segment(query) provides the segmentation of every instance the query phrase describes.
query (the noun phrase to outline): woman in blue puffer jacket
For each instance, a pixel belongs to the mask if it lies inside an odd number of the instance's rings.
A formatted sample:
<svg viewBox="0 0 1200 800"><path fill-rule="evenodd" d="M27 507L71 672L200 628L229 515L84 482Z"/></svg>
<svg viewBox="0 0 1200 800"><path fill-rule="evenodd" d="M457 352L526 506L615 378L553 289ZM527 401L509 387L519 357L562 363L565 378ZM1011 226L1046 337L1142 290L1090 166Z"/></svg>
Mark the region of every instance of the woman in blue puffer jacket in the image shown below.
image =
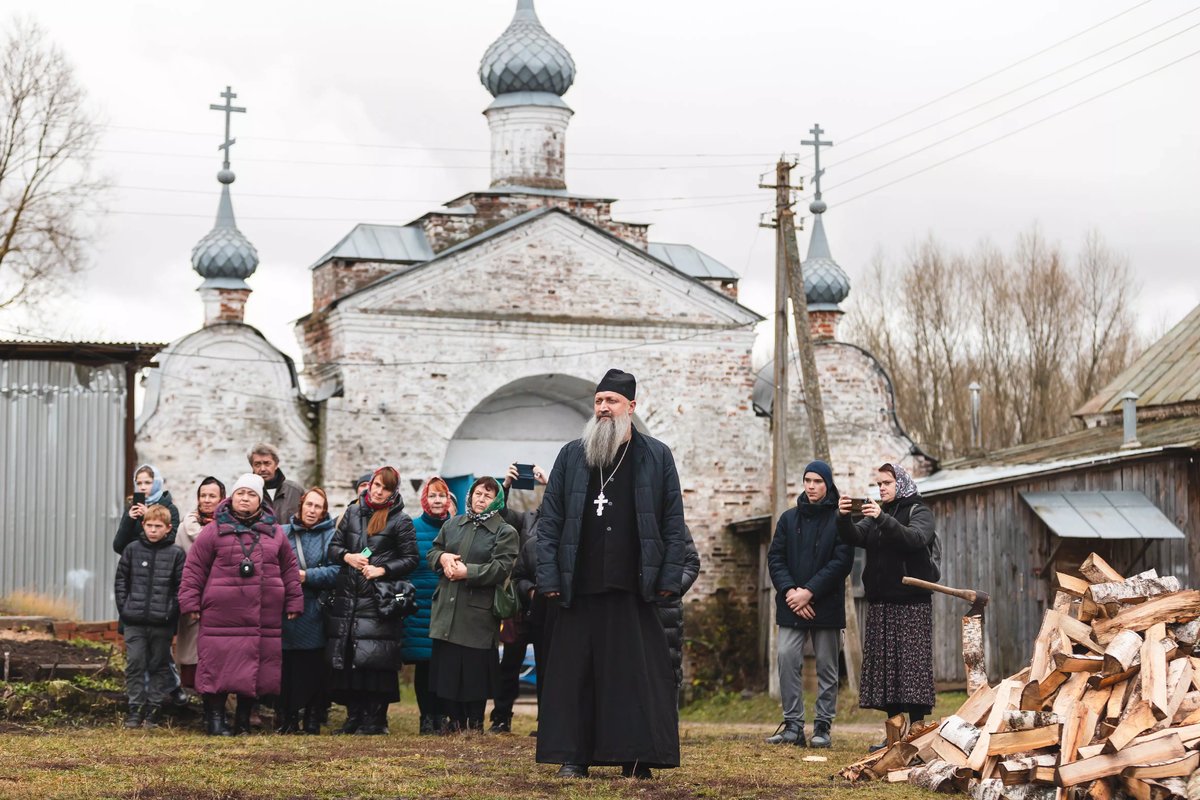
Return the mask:
<svg viewBox="0 0 1200 800"><path fill-rule="evenodd" d="M278 705L277 732L319 734L321 718L328 704L329 667L324 656L326 640L319 598L321 593L334 588L340 566L329 562L326 554L335 531L334 521L329 514L327 494L315 486L301 497L299 511L284 528L288 540L296 555L304 601L304 610L300 618L284 621L282 632L283 662L282 685ZM303 708L303 724L299 719Z"/></svg>
<svg viewBox="0 0 1200 800"><path fill-rule="evenodd" d="M419 734L426 735L440 733L445 725L445 715L440 710L437 696L430 690L429 671L432 648L429 630L432 596L438 585L438 577L427 567L426 556L444 522L456 513L456 502L445 481L435 474L426 481L420 491L420 505L423 512L413 520L420 558L419 567L407 577L416 589L417 611L404 619L404 638L401 654L404 662L415 665L414 686L420 713Z"/></svg>

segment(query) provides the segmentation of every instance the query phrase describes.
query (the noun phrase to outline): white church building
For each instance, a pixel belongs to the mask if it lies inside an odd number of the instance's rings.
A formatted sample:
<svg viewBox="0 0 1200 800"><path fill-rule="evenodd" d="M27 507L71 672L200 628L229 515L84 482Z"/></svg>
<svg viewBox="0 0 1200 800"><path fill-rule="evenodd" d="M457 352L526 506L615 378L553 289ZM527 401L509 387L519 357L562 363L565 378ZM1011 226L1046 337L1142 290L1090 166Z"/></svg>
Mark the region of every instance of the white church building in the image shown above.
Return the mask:
<svg viewBox="0 0 1200 800"><path fill-rule="evenodd" d="M613 219L613 199L572 194L566 184L567 130L573 112L563 98L576 76L569 52L540 25L531 0L519 0L512 23L484 54L478 75L493 99L484 112L491 135L491 184L404 225L357 225L312 264L313 308L296 310L303 371L242 319L258 254L234 223L228 167L218 175L222 185L217 225L193 250L193 267L204 279L205 326L168 346L149 375L137 442L140 459L158 464L185 507L202 475L229 478L246 469L245 452L258 439L278 445L288 477L325 486L339 500L355 477L386 462L401 469L405 485L429 476L501 475L511 461L535 462L549 469L561 444L578 437L591 410L594 385L611 366L633 373L638 379L637 425L672 448L679 470L688 518L704 564L693 598L722 589L752 604L761 593L761 537L770 508L770 409L754 404L756 374L750 358L762 316L737 301L738 275L717 260L685 244L653 243L648 225ZM929 465L898 424L888 377L871 354L837 339L836 327L850 283L829 254L820 217L805 270L837 479L864 480L881 460L901 460L922 475ZM788 474L794 487L809 457L806 436L796 436ZM804 432L806 422L793 401L792 427Z"/></svg>

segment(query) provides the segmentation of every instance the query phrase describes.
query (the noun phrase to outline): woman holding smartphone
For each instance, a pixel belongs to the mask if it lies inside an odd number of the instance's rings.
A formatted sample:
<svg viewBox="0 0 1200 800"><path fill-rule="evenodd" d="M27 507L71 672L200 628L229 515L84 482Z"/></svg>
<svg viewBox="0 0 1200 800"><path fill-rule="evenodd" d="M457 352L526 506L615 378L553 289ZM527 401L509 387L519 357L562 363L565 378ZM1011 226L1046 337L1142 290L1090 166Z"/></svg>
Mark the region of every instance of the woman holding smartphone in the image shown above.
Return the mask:
<svg viewBox="0 0 1200 800"><path fill-rule="evenodd" d="M146 509L151 505L163 505L169 510L171 521L171 529L168 533L169 538L174 539L180 523L180 515L172 500L170 492L165 490L163 480L157 469L149 464L143 464L137 468L134 474L134 493L121 519L112 545L114 550L119 556L129 544L140 537L142 533L142 522Z"/></svg>
<svg viewBox="0 0 1200 800"><path fill-rule="evenodd" d="M879 468L876 479L881 501L862 501L862 521L851 522L853 500L845 495L839 500L837 526L841 540L865 550L866 560L862 579L868 604L863 666L859 690L861 707L882 710L890 717L907 712L913 724L931 714L934 701L931 592L902 584L904 576L936 580L928 550L935 535L935 521L930 508L922 503L915 482L899 464L885 463Z"/></svg>

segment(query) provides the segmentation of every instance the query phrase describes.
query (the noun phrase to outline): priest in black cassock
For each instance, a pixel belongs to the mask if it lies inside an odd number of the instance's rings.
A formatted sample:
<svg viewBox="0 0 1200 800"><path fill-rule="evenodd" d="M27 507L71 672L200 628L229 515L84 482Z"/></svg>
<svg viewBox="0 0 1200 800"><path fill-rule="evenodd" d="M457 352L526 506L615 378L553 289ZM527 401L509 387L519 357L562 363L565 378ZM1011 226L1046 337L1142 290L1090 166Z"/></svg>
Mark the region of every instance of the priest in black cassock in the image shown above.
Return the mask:
<svg viewBox="0 0 1200 800"><path fill-rule="evenodd" d="M593 415L580 439L563 446L556 460L543 499L537 542L537 587L556 608L539 711L537 762L561 764L559 777L586 777L591 765L621 766L626 777L651 778L651 769L679 766L678 718L674 672L667 641L656 611L656 599L680 595L690 536L685 528L682 496L673 456L665 444L633 429L636 383L634 376L612 368L596 387Z"/></svg>

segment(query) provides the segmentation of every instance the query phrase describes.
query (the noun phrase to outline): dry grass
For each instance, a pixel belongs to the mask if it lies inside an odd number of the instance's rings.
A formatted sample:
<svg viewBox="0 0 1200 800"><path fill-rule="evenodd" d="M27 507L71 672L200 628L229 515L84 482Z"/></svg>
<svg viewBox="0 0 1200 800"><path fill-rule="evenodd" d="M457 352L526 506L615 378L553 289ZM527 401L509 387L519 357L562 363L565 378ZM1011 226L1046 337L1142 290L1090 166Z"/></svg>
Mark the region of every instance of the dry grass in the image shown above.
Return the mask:
<svg viewBox="0 0 1200 800"><path fill-rule="evenodd" d="M64 595L50 595L30 590L16 590L0 599L0 610L9 615L48 617L54 619L77 619L80 614L78 603Z"/></svg>
<svg viewBox="0 0 1200 800"><path fill-rule="evenodd" d="M835 749L820 751L762 745L758 726L685 723L682 729L683 768L658 772L653 782L623 780L615 768L597 768L589 780L564 782L554 777L555 766L534 763L535 740L527 736L534 721L518 716L516 736L417 737L415 712L409 704L392 713L390 737L290 737L263 735L218 740L176 730L127 731L117 725L85 730L16 731L0 734L0 798L120 798L198 800L265 800L269 798L537 798L634 798L672 800L695 798L823 798L913 800L924 795L907 785L867 784L852 787L833 776L842 766L859 758L872 734L835 734ZM803 762L810 754L827 757L825 762Z"/></svg>

